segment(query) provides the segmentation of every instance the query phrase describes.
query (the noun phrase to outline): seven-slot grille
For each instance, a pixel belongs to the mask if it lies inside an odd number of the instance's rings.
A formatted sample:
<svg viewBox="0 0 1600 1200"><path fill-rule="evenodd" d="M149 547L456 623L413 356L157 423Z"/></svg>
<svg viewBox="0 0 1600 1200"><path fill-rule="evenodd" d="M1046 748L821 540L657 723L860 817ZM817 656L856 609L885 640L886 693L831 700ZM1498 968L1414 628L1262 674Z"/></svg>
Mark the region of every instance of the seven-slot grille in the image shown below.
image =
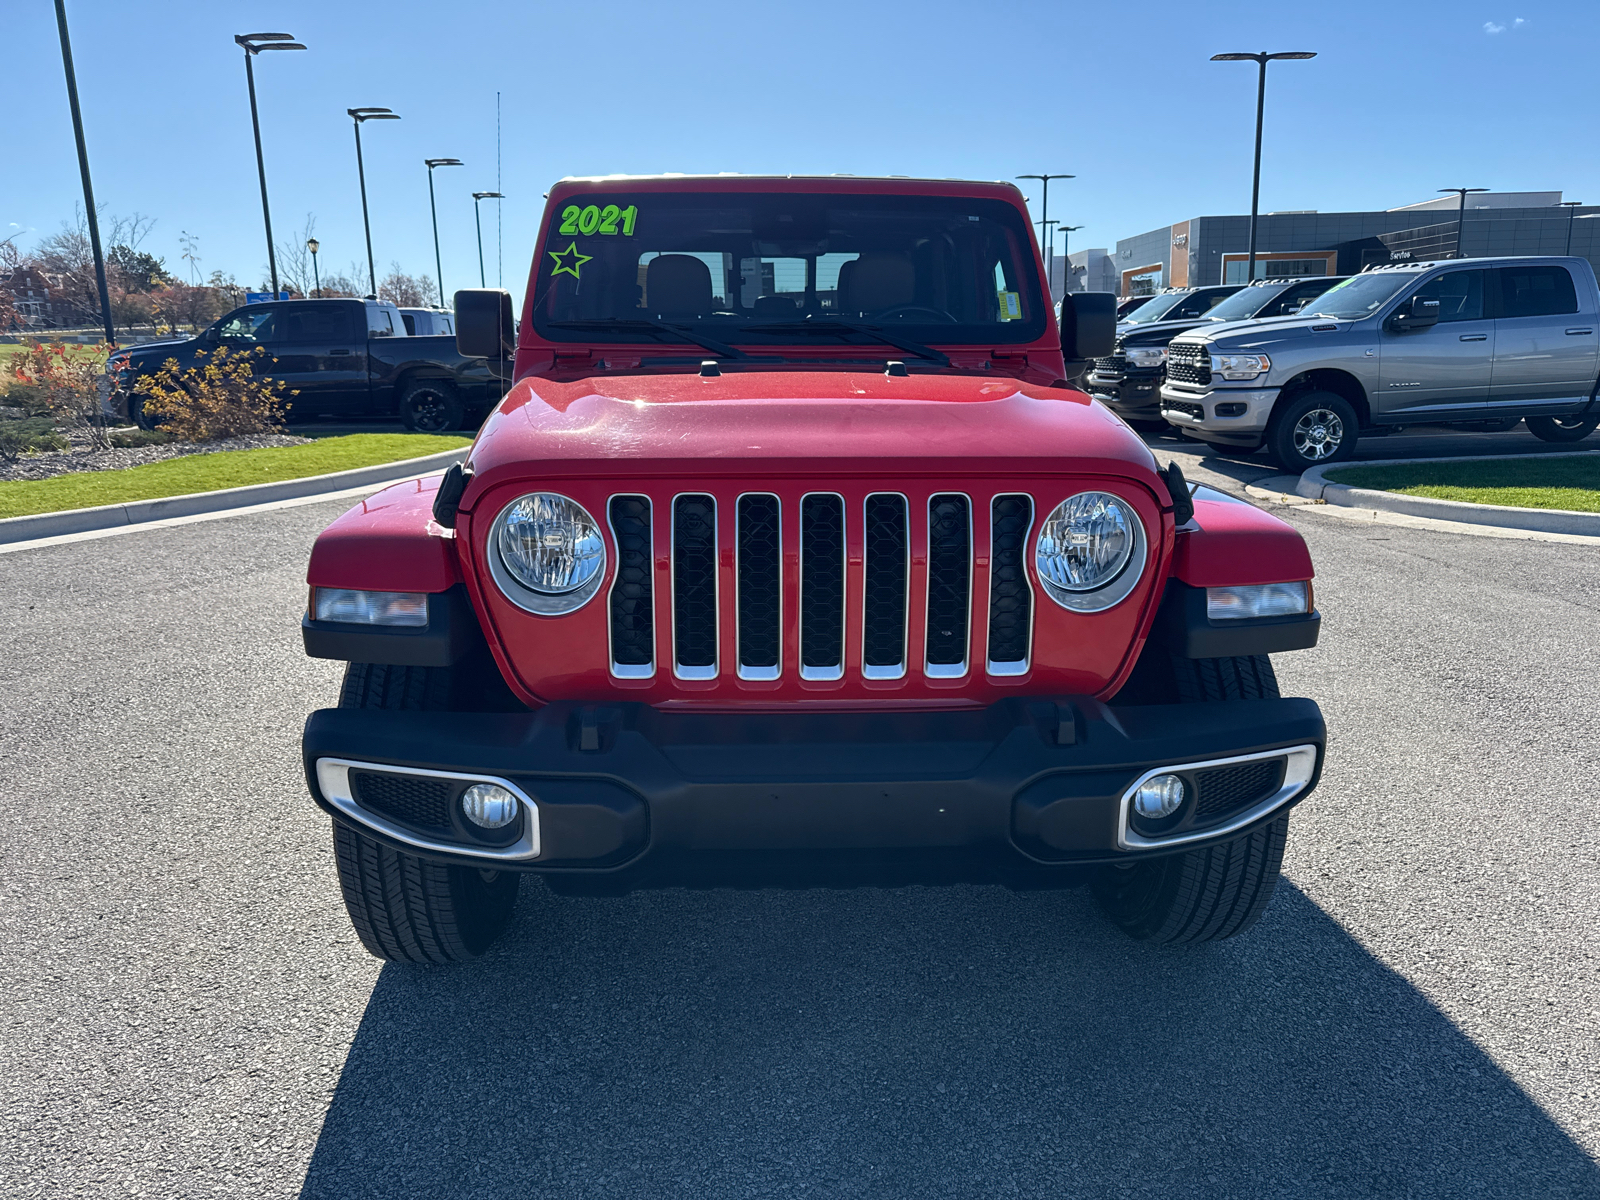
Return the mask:
<svg viewBox="0 0 1600 1200"><path fill-rule="evenodd" d="M1028 494L995 495L986 513L963 493L939 493L914 506L899 492L870 493L854 512L838 492L813 492L786 503L771 493L752 492L733 500L734 594L719 589L719 499L706 493L679 494L670 501L670 645L659 650L680 680L711 680L730 668L747 680L777 680L784 671L786 618L798 627L797 657L804 680L838 680L851 670L870 680L903 679L911 654L919 654L926 677L960 679L972 670L974 591L974 520L989 519L991 552L985 671L996 676L1025 674L1030 668L1034 595L1024 562L1035 509ZM607 508L619 563L609 596L610 669L617 678L650 678L658 667L654 633L660 588L653 588L652 501L645 495L614 495ZM927 535L922 646L909 645L913 529L920 524ZM854 532L862 546L859 613L849 612L849 540ZM798 572L783 554L787 522L798 522ZM736 663L719 662L719 630L731 621ZM858 645L860 662L846 662L846 647ZM859 638L846 638L858 619Z"/></svg>
<svg viewBox="0 0 1600 1200"><path fill-rule="evenodd" d="M1167 366L1167 381L1209 386L1212 381L1209 352L1203 344L1175 342L1168 345Z"/></svg>

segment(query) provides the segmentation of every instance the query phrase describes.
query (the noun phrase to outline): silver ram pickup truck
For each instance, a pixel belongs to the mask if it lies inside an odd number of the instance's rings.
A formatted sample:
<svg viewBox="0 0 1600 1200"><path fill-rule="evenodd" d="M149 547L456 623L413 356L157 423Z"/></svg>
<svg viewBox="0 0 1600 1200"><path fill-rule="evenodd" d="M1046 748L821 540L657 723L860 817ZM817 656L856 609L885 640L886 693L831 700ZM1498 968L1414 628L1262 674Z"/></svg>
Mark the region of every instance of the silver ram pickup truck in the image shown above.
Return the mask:
<svg viewBox="0 0 1600 1200"><path fill-rule="evenodd" d="M1297 317L1192 330L1171 341L1160 399L1161 417L1190 437L1249 451L1266 446L1284 467L1294 472L1351 457L1359 434L1391 432L1401 426L1442 425L1476 430L1511 429L1521 419L1535 436L1552 443L1581 441L1600 424L1596 395L1600 372L1600 291L1588 260L1572 257L1512 257L1412 263L1370 269L1327 291Z"/></svg>

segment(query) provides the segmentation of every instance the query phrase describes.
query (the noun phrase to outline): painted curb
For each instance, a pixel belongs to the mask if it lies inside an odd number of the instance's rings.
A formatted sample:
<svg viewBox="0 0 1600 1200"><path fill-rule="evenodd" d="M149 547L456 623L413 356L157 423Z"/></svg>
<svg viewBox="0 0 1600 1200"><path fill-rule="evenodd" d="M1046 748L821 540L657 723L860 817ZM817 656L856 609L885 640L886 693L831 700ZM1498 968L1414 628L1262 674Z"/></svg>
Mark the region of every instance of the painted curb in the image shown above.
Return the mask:
<svg viewBox="0 0 1600 1200"><path fill-rule="evenodd" d="M411 459L393 461L355 469L276 482L58 512L29 515L0 520L0 544L11 543L246 507L275 501L332 493L373 484L390 484L409 475L413 477L439 471L465 458L470 446Z"/></svg>
<svg viewBox="0 0 1600 1200"><path fill-rule="evenodd" d="M1551 533L1600 536L1600 513L1500 506L1403 495L1385 491L1360 488L1329 481L1324 477L1327 471L1353 467L1522 460L1532 456L1501 455L1393 460L1333 464L1312 468L1303 473L1295 490L1299 496L1333 505L1393 512L1432 519ZM1536 457L1589 457L1600 455L1600 451L1581 451L1540 455Z"/></svg>

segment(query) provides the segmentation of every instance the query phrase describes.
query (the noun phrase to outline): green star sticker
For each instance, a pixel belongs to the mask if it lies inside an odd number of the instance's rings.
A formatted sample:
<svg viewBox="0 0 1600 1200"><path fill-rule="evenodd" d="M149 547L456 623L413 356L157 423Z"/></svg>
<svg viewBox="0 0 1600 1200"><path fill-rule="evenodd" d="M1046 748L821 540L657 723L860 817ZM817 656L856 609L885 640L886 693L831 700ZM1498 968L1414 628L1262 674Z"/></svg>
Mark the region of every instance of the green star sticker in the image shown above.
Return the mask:
<svg viewBox="0 0 1600 1200"><path fill-rule="evenodd" d="M570 274L573 278L578 279L582 264L591 261L592 257L578 252L574 240L565 251L555 251L547 252L556 264L552 272L552 278L563 273Z"/></svg>

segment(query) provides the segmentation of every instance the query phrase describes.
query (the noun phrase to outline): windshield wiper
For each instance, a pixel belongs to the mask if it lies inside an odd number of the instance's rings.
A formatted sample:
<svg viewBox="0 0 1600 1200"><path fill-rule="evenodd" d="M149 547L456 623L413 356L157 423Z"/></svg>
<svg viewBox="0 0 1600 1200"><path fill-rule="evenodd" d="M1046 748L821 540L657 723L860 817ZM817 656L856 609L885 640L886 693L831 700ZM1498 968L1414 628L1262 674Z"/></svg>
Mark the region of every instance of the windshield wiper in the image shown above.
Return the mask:
<svg viewBox="0 0 1600 1200"><path fill-rule="evenodd" d="M810 320L743 326L741 332L781 334L791 333L840 335L847 333L859 333L883 343L946 367L951 365L948 356L938 350L918 342L887 333L874 326L833 318L819 320Z"/></svg>
<svg viewBox="0 0 1600 1200"><path fill-rule="evenodd" d="M729 359L739 360L751 358L749 354L737 348L711 338L692 332L684 327L653 319L608 317L592 319L546 322L548 328L581 331L623 331L630 330L665 335L668 339L692 343Z"/></svg>

